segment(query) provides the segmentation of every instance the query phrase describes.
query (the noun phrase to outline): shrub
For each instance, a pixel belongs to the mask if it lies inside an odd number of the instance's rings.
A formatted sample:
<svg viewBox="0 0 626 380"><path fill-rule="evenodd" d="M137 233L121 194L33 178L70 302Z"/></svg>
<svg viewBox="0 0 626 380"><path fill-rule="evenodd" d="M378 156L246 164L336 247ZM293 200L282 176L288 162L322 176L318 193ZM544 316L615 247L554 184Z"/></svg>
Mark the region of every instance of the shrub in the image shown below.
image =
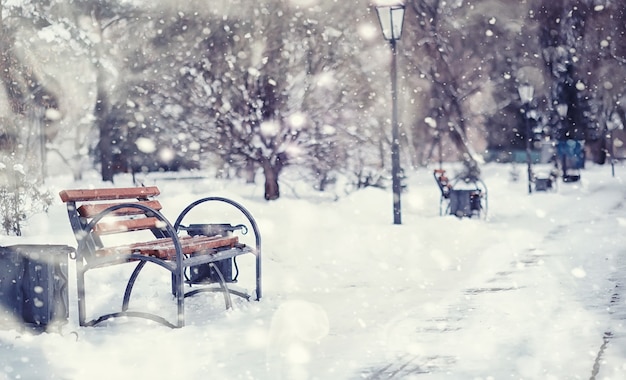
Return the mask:
<svg viewBox="0 0 626 380"><path fill-rule="evenodd" d="M37 179L27 175L23 164L19 163L12 157L4 157L0 162L0 221L5 234L10 235L21 236L21 228L24 221L34 214L40 212L46 212L52 201L52 194L48 191L42 190L37 182Z"/></svg>

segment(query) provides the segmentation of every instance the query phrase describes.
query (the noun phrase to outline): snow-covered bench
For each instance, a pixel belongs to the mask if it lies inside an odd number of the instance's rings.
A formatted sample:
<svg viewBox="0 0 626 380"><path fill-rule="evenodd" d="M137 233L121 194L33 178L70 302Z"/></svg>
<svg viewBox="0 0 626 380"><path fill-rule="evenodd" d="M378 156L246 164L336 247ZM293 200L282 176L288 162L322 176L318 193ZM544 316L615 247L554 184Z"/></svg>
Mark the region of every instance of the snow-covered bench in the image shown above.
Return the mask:
<svg viewBox="0 0 626 380"><path fill-rule="evenodd" d="M77 241L76 262L79 322L80 326L91 326L114 317L131 316L147 318L171 327L182 327L185 323L184 305L185 297L204 291L223 291L227 309L231 306L231 293L246 298L261 299L261 240L257 225L253 217L243 206L232 200L220 197L206 197L189 204L179 215L173 225L161 212L161 203L154 198L161 193L156 186L148 187L62 190L59 195L67 207L68 216ZM136 265L126 284L121 310L105 314L88 321L86 315L86 285L85 276L87 271L124 263L132 263ZM130 310L129 306L131 294L137 277L147 263L156 264L171 273L171 290L177 304L177 321L173 324L165 318L150 312ZM183 225L184 218L199 205L216 202L233 206L243 214L243 224L234 225L223 223ZM231 272L235 257L245 254L255 254L255 296L229 288L228 283L234 282ZM239 233L244 234L251 230L254 234L254 245L246 245L239 241ZM137 241L136 234L150 234L149 240ZM108 244L112 239L115 244Z"/></svg>
<svg viewBox="0 0 626 380"><path fill-rule="evenodd" d="M435 169L433 175L441 193L440 202L440 215L454 215L460 218L465 217L471 217L475 216L480 217L482 211L486 211L486 205L487 189L485 184L479 178L468 178L458 177L452 180L447 177L445 169ZM460 189L455 187L458 185L465 185ZM485 199L485 207L483 207L482 199Z"/></svg>

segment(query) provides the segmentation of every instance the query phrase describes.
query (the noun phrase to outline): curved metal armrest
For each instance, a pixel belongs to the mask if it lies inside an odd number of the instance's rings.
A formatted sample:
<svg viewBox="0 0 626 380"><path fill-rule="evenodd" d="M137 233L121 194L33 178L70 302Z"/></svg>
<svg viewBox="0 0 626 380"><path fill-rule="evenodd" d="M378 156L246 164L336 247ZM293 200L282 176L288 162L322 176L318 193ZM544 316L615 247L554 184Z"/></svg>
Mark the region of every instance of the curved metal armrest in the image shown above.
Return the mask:
<svg viewBox="0 0 626 380"><path fill-rule="evenodd" d="M219 202L228 204L239 210L247 219L254 233L255 243L255 248L253 252L256 257L255 259L256 263L256 299L260 300L262 296L261 271L262 273L261 240L261 236L256 222L254 218L248 210L240 204L230 199L222 197L205 197L189 204L180 214L174 224L174 228L177 232L181 228L181 224L185 217L192 209L201 204L209 202ZM235 228L239 228L237 225Z"/></svg>
<svg viewBox="0 0 626 380"><path fill-rule="evenodd" d="M179 215L174 223L173 227L177 232L181 229L186 229L181 224L187 214L198 205L209 202L222 202L231 205L239 210L248 220L255 236L255 254L260 257L261 253L261 236L256 221L249 211L241 204L228 198L220 197L206 197L195 201L188 205ZM238 225L233 227L236 229L242 229L242 233L246 233L248 229L245 225Z"/></svg>

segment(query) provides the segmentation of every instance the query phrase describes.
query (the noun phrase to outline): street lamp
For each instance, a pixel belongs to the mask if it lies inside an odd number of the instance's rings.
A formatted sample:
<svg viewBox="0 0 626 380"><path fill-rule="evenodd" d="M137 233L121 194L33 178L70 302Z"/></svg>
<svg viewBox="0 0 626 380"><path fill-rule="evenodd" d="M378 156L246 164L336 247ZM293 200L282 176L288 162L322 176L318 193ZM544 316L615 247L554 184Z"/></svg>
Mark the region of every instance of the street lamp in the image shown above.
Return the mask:
<svg viewBox="0 0 626 380"><path fill-rule="evenodd" d="M567 104L559 103L556 107L557 112L560 118L560 123L564 123L565 118L567 117L568 109L569 108Z"/></svg>
<svg viewBox="0 0 626 380"><path fill-rule="evenodd" d="M614 146L615 142L613 136L613 131L617 129L619 125L615 122L609 118L606 123L607 133L605 137L608 141L609 146L608 147L607 152L610 158L612 177L615 177L615 167Z"/></svg>
<svg viewBox="0 0 626 380"><path fill-rule="evenodd" d="M569 108L567 104L563 103L556 104L556 110L559 116L559 132L557 138L558 141L557 146L557 163L559 159L561 162L563 179L567 178L567 166L566 153L565 146L563 141L564 137L568 134L566 131L567 129L566 120L568 113Z"/></svg>
<svg viewBox="0 0 626 380"><path fill-rule="evenodd" d="M397 110L397 60L396 41L401 38L405 11L405 6L402 4L394 5L382 5L376 6L377 13L384 39L390 42L392 55L391 70L391 86L392 108L392 142L391 146L392 154L392 179L393 201L393 210L394 224L401 224L401 188L398 129Z"/></svg>
<svg viewBox="0 0 626 380"><path fill-rule="evenodd" d="M530 105L533 99L534 89L532 85L528 84L523 84L518 88L518 92L521 100L524 105L524 112L526 128L526 153L527 159L528 181L528 194L532 193L532 177L531 158L531 154L530 145L532 138L529 115Z"/></svg>

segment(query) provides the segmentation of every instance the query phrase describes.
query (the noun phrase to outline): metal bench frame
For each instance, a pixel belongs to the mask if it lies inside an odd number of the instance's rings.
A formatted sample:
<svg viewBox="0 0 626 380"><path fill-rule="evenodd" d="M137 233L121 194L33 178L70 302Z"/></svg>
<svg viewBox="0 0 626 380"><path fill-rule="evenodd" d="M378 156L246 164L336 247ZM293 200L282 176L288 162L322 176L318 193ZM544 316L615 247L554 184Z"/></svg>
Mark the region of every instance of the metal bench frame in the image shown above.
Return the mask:
<svg viewBox="0 0 626 380"><path fill-rule="evenodd" d="M476 217L486 216L488 207L487 188L484 182L479 179L465 180L459 177L450 180L446 175L446 171L442 169L434 169L433 175L441 193L439 207L439 212L440 216L447 215L453 215L460 218L478 216ZM454 188L461 183L465 184L464 188ZM470 208L464 207L464 204Z"/></svg>
<svg viewBox="0 0 626 380"><path fill-rule="evenodd" d="M261 300L261 237L256 221L247 209L231 199L220 197L206 197L192 202L179 215L173 224L159 211L160 203L152 199L160 193L158 187L125 188L64 190L58 194L66 205L70 222L78 244L76 252L76 266L79 322L80 326L92 326L109 319L124 316L146 318L173 328L179 328L185 326L185 298L203 291L223 291L227 309L232 306L230 294L250 299L252 295L229 288L215 263L219 261L250 253L256 256L255 286L255 300ZM184 230L183 222L188 213L199 205L212 202L226 203L238 209L245 217L254 236L255 247L240 244L237 237L214 237L188 238L179 236L179 232ZM99 316L87 321L85 277L87 271L122 263L137 263L126 285L121 310ZM171 290L176 300L177 310L176 322L172 323L163 317L150 312L130 310L129 305L133 287L141 271L147 263L156 264L171 273ZM151 230L155 240L117 247L105 247L99 235L112 234L145 229ZM218 285L194 286L193 290L185 290L185 270L201 264L209 264L220 278ZM113 225L104 223L103 218L117 218Z"/></svg>

